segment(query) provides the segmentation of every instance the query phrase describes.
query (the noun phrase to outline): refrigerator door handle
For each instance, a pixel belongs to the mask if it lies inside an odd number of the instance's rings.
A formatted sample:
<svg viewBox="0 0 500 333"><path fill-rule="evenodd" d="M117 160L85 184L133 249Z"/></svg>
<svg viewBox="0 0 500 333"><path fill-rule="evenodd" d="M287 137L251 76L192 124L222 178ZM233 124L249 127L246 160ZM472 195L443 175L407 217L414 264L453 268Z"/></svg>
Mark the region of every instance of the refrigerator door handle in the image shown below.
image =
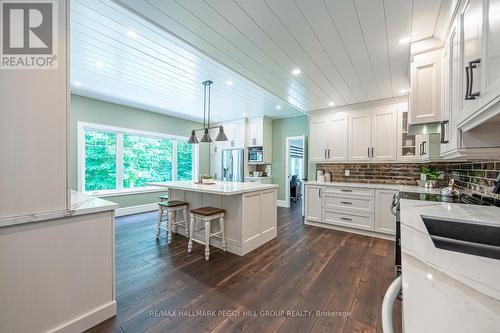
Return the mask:
<svg viewBox="0 0 500 333"><path fill-rule="evenodd" d="M384 297L383 301L381 314L382 324L382 331L385 333L394 333L393 318L393 311L394 303L396 299L401 291L402 287L402 283L401 276L398 276L391 284L387 290Z"/></svg>

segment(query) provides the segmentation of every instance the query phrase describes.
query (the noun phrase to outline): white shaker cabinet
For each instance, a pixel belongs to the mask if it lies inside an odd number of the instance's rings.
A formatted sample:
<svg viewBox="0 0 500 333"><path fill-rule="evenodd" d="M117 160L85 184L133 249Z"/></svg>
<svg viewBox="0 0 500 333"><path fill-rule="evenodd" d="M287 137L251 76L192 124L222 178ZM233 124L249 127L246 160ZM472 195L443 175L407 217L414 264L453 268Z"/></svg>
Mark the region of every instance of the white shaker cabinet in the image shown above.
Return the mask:
<svg viewBox="0 0 500 333"><path fill-rule="evenodd" d="M327 116L315 117L310 120L310 157L311 161L322 162L320 161L331 162L339 162L347 160L347 131L348 127L347 122L347 114L344 112L338 112Z"/></svg>
<svg viewBox="0 0 500 333"><path fill-rule="evenodd" d="M441 51L434 51L423 54L416 55L411 65L411 91L409 97L409 103L410 125L439 122L441 121Z"/></svg>
<svg viewBox="0 0 500 333"><path fill-rule="evenodd" d="M349 115L349 160L354 161L370 161L371 145L371 110L359 112L354 112Z"/></svg>
<svg viewBox="0 0 500 333"><path fill-rule="evenodd" d="M395 215L393 215L391 206L394 196L398 194L398 191L388 190L375 190L375 231L378 232L394 235L396 228L396 219Z"/></svg>
<svg viewBox="0 0 500 333"><path fill-rule="evenodd" d="M393 106L385 107L378 108L372 112L371 148L371 161L393 161L397 159L397 144L395 139L397 131L397 114L395 111Z"/></svg>
<svg viewBox="0 0 500 333"><path fill-rule="evenodd" d="M309 125L310 139L309 149L310 153L310 160L314 162L322 161L326 160L327 156L327 125L328 121L326 117L322 117L318 118L312 118Z"/></svg>
<svg viewBox="0 0 500 333"><path fill-rule="evenodd" d="M305 219L310 221L321 222L322 218L322 200L321 193L323 186L305 186Z"/></svg>

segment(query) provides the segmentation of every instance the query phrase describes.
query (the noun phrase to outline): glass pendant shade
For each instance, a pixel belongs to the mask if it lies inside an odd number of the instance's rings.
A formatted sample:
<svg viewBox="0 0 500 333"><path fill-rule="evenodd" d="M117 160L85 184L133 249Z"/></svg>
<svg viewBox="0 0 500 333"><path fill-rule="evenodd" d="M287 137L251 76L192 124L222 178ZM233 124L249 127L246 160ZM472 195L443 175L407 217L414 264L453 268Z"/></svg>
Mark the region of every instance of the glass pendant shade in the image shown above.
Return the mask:
<svg viewBox="0 0 500 333"><path fill-rule="evenodd" d="M204 131L205 131L203 136L200 141L205 143L210 142L212 142L212 140L208 132L209 131L208 128L205 128Z"/></svg>
<svg viewBox="0 0 500 333"><path fill-rule="evenodd" d="M219 128L219 132L215 140L216 141L226 141L228 140L224 132L223 126L220 126Z"/></svg>
<svg viewBox="0 0 500 333"><path fill-rule="evenodd" d="M188 141L189 144L197 144L199 143L197 138L195 134L195 131L193 130L190 137Z"/></svg>

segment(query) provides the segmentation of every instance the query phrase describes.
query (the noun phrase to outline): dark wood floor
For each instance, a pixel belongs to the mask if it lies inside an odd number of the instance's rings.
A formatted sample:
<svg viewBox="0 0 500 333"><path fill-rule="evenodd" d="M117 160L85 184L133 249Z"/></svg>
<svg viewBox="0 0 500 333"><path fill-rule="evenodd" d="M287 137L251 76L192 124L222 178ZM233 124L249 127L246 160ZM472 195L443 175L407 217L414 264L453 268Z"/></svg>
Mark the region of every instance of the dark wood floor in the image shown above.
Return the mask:
<svg viewBox="0 0 500 333"><path fill-rule="evenodd" d="M209 262L204 261L202 245L194 244L193 253L187 254L187 239L176 234L171 245L167 246L165 234L156 242L154 233L156 213L148 213L119 218L116 222L116 271L118 315L92 328L89 332L306 332L381 332L380 312L383 295L393 278L393 242L352 234L303 225L299 203L290 209L278 208L278 237L250 254L240 257L213 248ZM401 316L401 306L397 303L395 317ZM297 311L287 315L278 311ZM312 311L311 315L304 311Z"/></svg>

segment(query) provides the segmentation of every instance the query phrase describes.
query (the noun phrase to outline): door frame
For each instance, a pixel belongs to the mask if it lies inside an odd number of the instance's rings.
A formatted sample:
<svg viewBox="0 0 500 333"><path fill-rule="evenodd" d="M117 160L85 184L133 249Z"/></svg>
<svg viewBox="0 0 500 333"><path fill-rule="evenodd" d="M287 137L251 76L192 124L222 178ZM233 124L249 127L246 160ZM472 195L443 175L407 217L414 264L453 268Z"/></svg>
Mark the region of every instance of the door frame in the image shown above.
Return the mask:
<svg viewBox="0 0 500 333"><path fill-rule="evenodd" d="M306 151L305 134L300 136L290 136L285 138L285 175L284 180L285 178L285 195L286 207L289 208L290 206L290 191L289 174L290 166L289 164L290 148L289 142L292 140L302 139L304 157L303 155L302 173L301 186L302 193L304 196L304 183L303 179L305 178L306 163ZM303 206L304 198L302 198L302 212L303 210Z"/></svg>

